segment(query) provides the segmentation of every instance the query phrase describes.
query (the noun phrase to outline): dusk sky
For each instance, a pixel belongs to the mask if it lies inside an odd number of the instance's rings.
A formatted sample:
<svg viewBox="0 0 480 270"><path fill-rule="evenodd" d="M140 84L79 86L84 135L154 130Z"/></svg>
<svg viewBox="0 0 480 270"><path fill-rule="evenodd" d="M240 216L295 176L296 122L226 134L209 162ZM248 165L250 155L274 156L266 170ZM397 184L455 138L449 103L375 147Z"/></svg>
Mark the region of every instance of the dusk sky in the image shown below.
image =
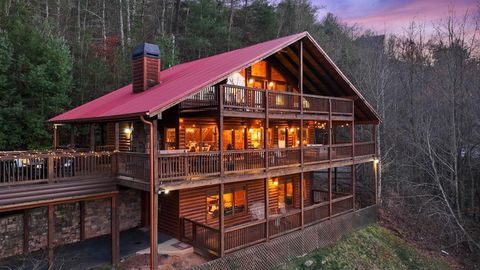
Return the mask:
<svg viewBox="0 0 480 270"><path fill-rule="evenodd" d="M318 6L324 6L325 8L320 10L319 16L323 17L328 12L332 12L344 22L350 24L358 24L382 33L398 33L413 20L425 22L427 31L431 30L432 22L437 21L448 14L449 10L453 7L457 15L463 15L467 10L471 13L476 12L476 0L311 0Z"/></svg>

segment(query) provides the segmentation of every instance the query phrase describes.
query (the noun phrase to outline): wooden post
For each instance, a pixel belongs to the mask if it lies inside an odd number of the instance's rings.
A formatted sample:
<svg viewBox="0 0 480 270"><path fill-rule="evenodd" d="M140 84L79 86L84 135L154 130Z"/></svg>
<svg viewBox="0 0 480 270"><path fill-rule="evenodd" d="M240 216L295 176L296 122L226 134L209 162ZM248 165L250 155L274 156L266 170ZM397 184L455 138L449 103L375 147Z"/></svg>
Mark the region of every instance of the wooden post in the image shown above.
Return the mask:
<svg viewBox="0 0 480 270"><path fill-rule="evenodd" d="M23 223L24 229L23 248L23 253L26 254L29 252L29 224L28 213L28 209L25 209L23 212Z"/></svg>
<svg viewBox="0 0 480 270"><path fill-rule="evenodd" d="M84 241L86 239L85 232L85 201L81 201L79 202L80 210L80 241Z"/></svg>
<svg viewBox="0 0 480 270"><path fill-rule="evenodd" d="M49 183L53 183L54 181L54 156L52 155L48 155L47 166L48 181Z"/></svg>
<svg viewBox="0 0 480 270"><path fill-rule="evenodd" d="M303 173L304 167L304 151L303 136L304 130L303 132L304 127L303 96L303 63L303 42L304 41L300 40L300 75L299 73L300 81L300 111L301 115L300 122L300 161L301 167L300 190L300 194L301 204L300 202L301 210L301 228L303 231L304 225L304 171Z"/></svg>
<svg viewBox="0 0 480 270"><path fill-rule="evenodd" d="M268 98L269 96L269 92L267 88L265 91L264 97L265 99L265 118L264 137L264 141L265 159L264 157L265 163L265 167L266 171L268 171L269 165L269 147L268 143L269 139L268 133L269 125L269 102Z"/></svg>
<svg viewBox="0 0 480 270"><path fill-rule="evenodd" d="M264 207L266 225L265 226L265 237L268 242L269 240L269 200L269 179L267 178L265 178L265 191L264 189L265 197L265 209Z"/></svg>
<svg viewBox="0 0 480 270"><path fill-rule="evenodd" d="M220 224L220 235L219 239L220 243L219 249L220 248L219 252L219 256L222 257L224 256L225 248L225 238L224 219L224 198L223 200L224 192L224 187L223 178L222 181L220 185L219 199L220 209L220 216L219 220Z"/></svg>
<svg viewBox="0 0 480 270"><path fill-rule="evenodd" d="M220 155L219 160L220 172L220 176L223 177L224 175L224 168L223 159L224 155L223 138L223 130L224 126L223 111L223 106L224 88L222 84L219 89L218 93L219 107L218 125L219 133L219 151ZM223 183L223 178L222 181Z"/></svg>
<svg viewBox="0 0 480 270"><path fill-rule="evenodd" d="M55 151L58 147L58 127L55 123L53 126L53 148Z"/></svg>
<svg viewBox="0 0 480 270"><path fill-rule="evenodd" d="M89 140L90 151L95 151L95 124L90 124L89 135L89 139L90 141Z"/></svg>
<svg viewBox="0 0 480 270"><path fill-rule="evenodd" d="M49 269L53 269L54 263L54 230L55 226L54 213L54 205L50 204L48 206L48 226L47 241L48 257L48 261Z"/></svg>
<svg viewBox="0 0 480 270"><path fill-rule="evenodd" d="M70 148L73 149L75 148L75 125L73 124L71 124L70 142Z"/></svg>
<svg viewBox="0 0 480 270"><path fill-rule="evenodd" d="M219 220L220 235L219 240L219 256L222 257L224 256L225 248L225 244L224 211L224 202L223 198L224 192L224 178L223 180L224 173L223 156L224 158L223 137L223 126L224 128L223 110L224 87L220 86L218 95L219 105L219 121L218 119L219 127L219 143L220 157L219 161L220 169L220 174L221 180L219 194L220 213Z"/></svg>
<svg viewBox="0 0 480 270"><path fill-rule="evenodd" d="M356 175L355 154L355 126L354 105L354 101L352 101L352 111L351 132L352 152L352 165L351 169L352 185L352 198L353 202L352 207L353 207L353 211L355 211L356 207L355 208L356 200Z"/></svg>
<svg viewBox="0 0 480 270"><path fill-rule="evenodd" d="M118 205L117 200L118 194L114 194L111 198L111 241L112 239L111 248L112 253L111 256L111 262L113 266L118 266L118 265L120 258L120 241L119 224L118 209Z"/></svg>
<svg viewBox="0 0 480 270"><path fill-rule="evenodd" d="M328 127L328 134L329 154L329 164L328 173L329 191L328 189L329 195L328 193L329 199L329 217L331 220L332 212L332 207L333 209L332 202L332 156L333 158L332 151L332 141L333 137L332 132L333 134L332 119L332 101L333 100L329 99L329 106Z"/></svg>
<svg viewBox="0 0 480 270"><path fill-rule="evenodd" d="M119 141L120 135L120 131L119 122L115 122L114 131L114 149L115 151L119 151L120 149L119 150L120 145Z"/></svg>

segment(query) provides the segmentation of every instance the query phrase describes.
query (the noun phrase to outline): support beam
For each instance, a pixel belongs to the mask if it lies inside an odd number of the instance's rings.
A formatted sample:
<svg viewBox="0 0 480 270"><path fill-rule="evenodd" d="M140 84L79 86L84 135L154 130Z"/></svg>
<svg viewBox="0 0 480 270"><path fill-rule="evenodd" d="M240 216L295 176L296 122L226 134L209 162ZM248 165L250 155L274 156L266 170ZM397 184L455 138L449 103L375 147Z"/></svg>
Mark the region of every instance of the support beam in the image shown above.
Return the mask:
<svg viewBox="0 0 480 270"><path fill-rule="evenodd" d="M53 126L53 148L54 150L58 148L58 127L55 123Z"/></svg>
<svg viewBox="0 0 480 270"><path fill-rule="evenodd" d="M118 266L120 259L120 239L119 224L118 201L118 194L114 194L111 198L111 241L112 239L111 248L112 253L111 256L111 262L114 267Z"/></svg>
<svg viewBox="0 0 480 270"><path fill-rule="evenodd" d="M49 203L48 208L48 226L47 241L48 257L48 261L49 269L53 269L54 263L54 230L55 226L54 211L54 205Z"/></svg>
<svg viewBox="0 0 480 270"><path fill-rule="evenodd" d="M329 186L328 190L329 194L328 193L329 201L329 219L331 219L332 215L332 197L333 199L332 192L332 143L333 137L332 132L333 134L332 119L332 101L333 100L329 99L329 110L328 131L328 135L329 153L328 151L329 157L328 180Z"/></svg>
<svg viewBox="0 0 480 270"><path fill-rule="evenodd" d="M75 130L76 126L73 124L71 124L70 137L70 147L71 149L75 149Z"/></svg>
<svg viewBox="0 0 480 270"><path fill-rule="evenodd" d="M23 253L26 254L29 252L29 223L28 214L29 210L27 209L26 208L23 212L23 222L24 230L23 249Z"/></svg>
<svg viewBox="0 0 480 270"><path fill-rule="evenodd" d="M119 144L120 136L120 126L119 122L115 122L114 129L114 149L115 151L119 151L120 149L120 142Z"/></svg>
<svg viewBox="0 0 480 270"><path fill-rule="evenodd" d="M90 151L95 151L95 124L90 124L89 135L89 143Z"/></svg>
<svg viewBox="0 0 480 270"><path fill-rule="evenodd" d="M355 124L354 115L353 118L351 122L351 133L352 153L352 163L353 163L351 167L352 187L352 192L353 198L352 196L353 203L352 207L354 212L356 209L355 204L356 206L356 174L355 155ZM355 111L354 102L352 102L352 112L354 113Z"/></svg>
<svg viewBox="0 0 480 270"><path fill-rule="evenodd" d="M300 197L301 203L300 201L301 213L301 228L303 231L304 227L304 174L303 170L304 166L304 137L303 139L304 133L304 124L303 115L304 111L303 96L304 92L303 85L304 69L303 71L304 66L303 59L303 42L304 41L300 40L300 66L299 70L300 74L299 73L300 83L299 87L300 89L300 111L302 116L300 120L300 162L301 166L300 189Z"/></svg>
<svg viewBox="0 0 480 270"><path fill-rule="evenodd" d="M220 226L219 249L219 256L222 257L225 255L225 231L224 212L224 198L223 200L224 192L224 184L222 181L219 188L220 189L219 194L220 214L219 223L220 221L219 228Z"/></svg>
<svg viewBox="0 0 480 270"><path fill-rule="evenodd" d="M80 241L84 241L86 239L85 232L85 201L81 201L79 202L80 212Z"/></svg>
<svg viewBox="0 0 480 270"><path fill-rule="evenodd" d="M265 188L264 192L265 204L264 210L265 214L264 213L266 222L265 225L265 237L268 242L270 237L269 234L269 179L267 178L265 178Z"/></svg>

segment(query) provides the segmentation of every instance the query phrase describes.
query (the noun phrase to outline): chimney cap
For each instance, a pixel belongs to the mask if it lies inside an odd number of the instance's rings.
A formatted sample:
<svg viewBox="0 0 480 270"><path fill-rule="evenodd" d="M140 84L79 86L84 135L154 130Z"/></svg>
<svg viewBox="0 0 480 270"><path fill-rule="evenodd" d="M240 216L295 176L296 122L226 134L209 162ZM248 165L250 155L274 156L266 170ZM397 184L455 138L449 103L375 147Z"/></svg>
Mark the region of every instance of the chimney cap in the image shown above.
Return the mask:
<svg viewBox="0 0 480 270"><path fill-rule="evenodd" d="M145 57L145 56L153 58L160 58L160 50L158 45L149 43L141 43L134 48L132 52L132 58Z"/></svg>

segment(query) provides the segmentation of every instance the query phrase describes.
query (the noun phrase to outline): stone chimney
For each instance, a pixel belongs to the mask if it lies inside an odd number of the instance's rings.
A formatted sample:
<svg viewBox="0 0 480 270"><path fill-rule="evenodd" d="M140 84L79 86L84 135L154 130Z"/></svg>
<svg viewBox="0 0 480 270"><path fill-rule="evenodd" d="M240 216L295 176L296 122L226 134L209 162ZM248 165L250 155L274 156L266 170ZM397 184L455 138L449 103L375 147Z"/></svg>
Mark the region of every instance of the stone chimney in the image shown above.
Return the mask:
<svg viewBox="0 0 480 270"><path fill-rule="evenodd" d="M133 49L132 56L132 70L133 92L136 93L142 92L159 83L160 81L160 50L158 46L154 44L144 43L138 45Z"/></svg>

